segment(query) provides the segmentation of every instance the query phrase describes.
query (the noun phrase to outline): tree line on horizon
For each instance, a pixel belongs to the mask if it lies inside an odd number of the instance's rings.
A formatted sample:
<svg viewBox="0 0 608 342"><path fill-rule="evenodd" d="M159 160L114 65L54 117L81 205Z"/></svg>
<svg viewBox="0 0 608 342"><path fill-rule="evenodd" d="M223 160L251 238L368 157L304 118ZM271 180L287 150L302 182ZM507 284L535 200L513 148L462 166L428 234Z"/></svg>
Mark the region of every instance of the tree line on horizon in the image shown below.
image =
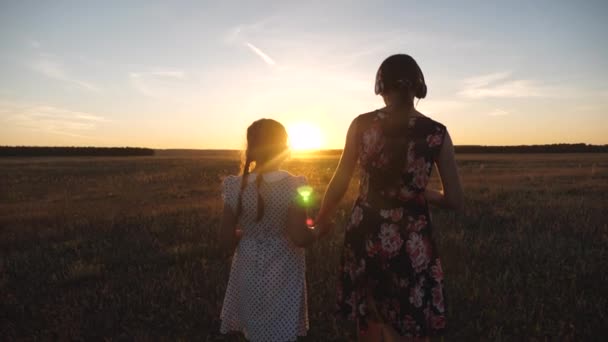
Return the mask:
<svg viewBox="0 0 608 342"><path fill-rule="evenodd" d="M0 157L30 157L53 156L151 156L156 155L156 150L150 148L130 147L52 147L30 146L0 146ZM455 146L455 153L608 153L608 145L595 145L580 143L575 144L556 144L534 145L500 146L472 145L459 145ZM166 150L159 150L163 155L175 151L189 152L194 155L213 151L218 153L222 151L227 152L235 152L235 150L224 150L168 149ZM315 151L314 154L321 155L331 155L338 154L342 151L338 149Z"/></svg>
<svg viewBox="0 0 608 342"><path fill-rule="evenodd" d="M454 148L456 153L540 153L608 153L608 145L596 145L581 143L569 144L561 143L559 144L527 145L500 146L476 145L456 145ZM339 154L342 150L338 149L333 150L326 150L314 153L319 153L323 155Z"/></svg>
<svg viewBox="0 0 608 342"><path fill-rule="evenodd" d="M455 152L458 153L587 153L608 152L608 145L594 145L582 143L571 144L562 143L558 144L530 145L500 146L470 145L459 145L455 146Z"/></svg>
<svg viewBox="0 0 608 342"><path fill-rule="evenodd" d="M151 156L155 154L155 150L150 148L128 147L50 147L26 146L0 146L0 157L30 157L53 156Z"/></svg>

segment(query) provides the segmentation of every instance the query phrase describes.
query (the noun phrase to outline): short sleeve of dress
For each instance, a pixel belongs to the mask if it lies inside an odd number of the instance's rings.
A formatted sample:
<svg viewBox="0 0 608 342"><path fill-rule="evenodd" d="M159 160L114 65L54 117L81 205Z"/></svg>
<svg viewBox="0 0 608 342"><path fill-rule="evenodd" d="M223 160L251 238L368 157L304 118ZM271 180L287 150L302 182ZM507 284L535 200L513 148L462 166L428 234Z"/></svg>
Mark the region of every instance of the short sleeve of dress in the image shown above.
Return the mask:
<svg viewBox="0 0 608 342"><path fill-rule="evenodd" d="M233 176L229 176L224 179L222 186L222 197L224 204L229 206L233 211L236 211L236 206L238 198L238 177Z"/></svg>
<svg viewBox="0 0 608 342"><path fill-rule="evenodd" d="M443 145L447 131L447 128L442 124L437 122L433 122L433 123L430 127L429 132L426 138L426 141L431 154L434 161L437 160L439 154Z"/></svg>

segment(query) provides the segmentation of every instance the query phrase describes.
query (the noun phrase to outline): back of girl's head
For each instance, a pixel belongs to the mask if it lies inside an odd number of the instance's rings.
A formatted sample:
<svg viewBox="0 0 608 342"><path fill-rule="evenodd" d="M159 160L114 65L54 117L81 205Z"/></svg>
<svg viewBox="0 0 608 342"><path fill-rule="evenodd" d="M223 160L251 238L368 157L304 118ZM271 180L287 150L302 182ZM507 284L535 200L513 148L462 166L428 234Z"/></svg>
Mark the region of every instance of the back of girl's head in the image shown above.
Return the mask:
<svg viewBox="0 0 608 342"><path fill-rule="evenodd" d="M245 153L245 160L243 168L240 192L239 192L236 216L238 218L242 212L242 194L248 182L248 176L250 172L251 165L255 162L255 168L258 172L256 179L257 199L257 216L256 220L258 221L264 216L264 203L259 190L261 183L263 174L265 167L272 163L280 163L284 158L288 150L287 142L288 136L284 126L276 120L268 119L259 119L251 124L247 129L247 147Z"/></svg>
<svg viewBox="0 0 608 342"><path fill-rule="evenodd" d="M261 119L252 123L247 130L247 146L245 154L245 159L256 163L257 169L281 156L287 149L287 145L288 135L283 125L276 120L268 119Z"/></svg>
<svg viewBox="0 0 608 342"><path fill-rule="evenodd" d="M410 88L417 98L425 98L427 89L422 71L415 60L411 56L404 54L395 54L385 59L380 66L377 73L376 78L375 90L376 94L384 94L389 91Z"/></svg>

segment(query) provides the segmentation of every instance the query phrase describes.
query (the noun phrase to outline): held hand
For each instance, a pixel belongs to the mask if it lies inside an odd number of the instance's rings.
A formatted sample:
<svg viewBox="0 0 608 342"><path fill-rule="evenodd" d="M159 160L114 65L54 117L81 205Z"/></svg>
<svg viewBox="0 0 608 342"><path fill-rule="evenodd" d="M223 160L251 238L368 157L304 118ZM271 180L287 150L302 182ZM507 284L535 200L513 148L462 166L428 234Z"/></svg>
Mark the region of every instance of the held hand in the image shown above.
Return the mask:
<svg viewBox="0 0 608 342"><path fill-rule="evenodd" d="M235 231L236 244L238 244L240 241L242 237L243 233L244 232L240 229L238 227Z"/></svg>
<svg viewBox="0 0 608 342"><path fill-rule="evenodd" d="M316 225L314 230L313 232L315 236L315 239L318 240L323 237L329 234L333 228L335 223L331 222L321 222Z"/></svg>
<svg viewBox="0 0 608 342"><path fill-rule="evenodd" d="M425 189L424 196L424 197L428 203L435 205L440 206L443 198L443 193L439 191L430 189Z"/></svg>

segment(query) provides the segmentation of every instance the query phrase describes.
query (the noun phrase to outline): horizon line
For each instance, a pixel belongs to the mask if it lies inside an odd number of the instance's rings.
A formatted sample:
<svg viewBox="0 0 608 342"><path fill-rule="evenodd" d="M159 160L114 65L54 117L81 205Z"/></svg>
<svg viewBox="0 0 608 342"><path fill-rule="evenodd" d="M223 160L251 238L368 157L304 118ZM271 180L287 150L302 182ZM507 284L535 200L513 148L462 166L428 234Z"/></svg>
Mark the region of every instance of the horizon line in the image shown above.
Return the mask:
<svg viewBox="0 0 608 342"><path fill-rule="evenodd" d="M159 148L140 146L119 145L109 146L76 145L75 145L0 145L0 148L24 148L22 147L31 148L136 148L156 150L187 150L210 151L242 151L245 149L235 148L197 148L177 147ZM566 145L584 145L590 147L604 147L608 146L608 143L604 144L593 144L581 142L575 143L555 143L533 144L496 145L470 144L464 144L454 145L454 147L522 147L543 146ZM291 151L296 153L303 152L326 151L336 151L343 150L343 148L320 148L318 149L312 149L296 150L292 149Z"/></svg>

